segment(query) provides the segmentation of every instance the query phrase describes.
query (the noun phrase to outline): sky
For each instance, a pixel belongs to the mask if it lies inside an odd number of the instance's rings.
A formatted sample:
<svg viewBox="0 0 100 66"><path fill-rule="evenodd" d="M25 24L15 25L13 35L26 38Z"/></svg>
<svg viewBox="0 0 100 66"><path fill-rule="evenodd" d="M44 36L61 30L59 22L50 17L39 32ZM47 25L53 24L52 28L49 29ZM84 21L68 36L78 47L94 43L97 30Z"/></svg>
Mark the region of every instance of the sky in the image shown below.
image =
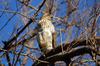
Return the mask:
<svg viewBox="0 0 100 66"><path fill-rule="evenodd" d="M14 29L14 25L15 27L18 23L18 26L22 26L24 25L20 22L23 20L21 20L19 15L15 15L7 24L1 31L0 29L0 44L1 46L0 47L3 47L2 41L6 41L10 39L11 38L11 34ZM5 8L5 7L8 8L10 9L8 10L16 11L17 10L16 7L17 6L20 4L19 3L18 1L17 3L18 5L17 5L16 4L16 0L0 0L1 2L0 3L0 28L1 30L2 26L4 26L10 17L11 16L12 16L11 12L9 15L9 13L5 13L1 16L2 13L1 10ZM81 0L78 8L79 8L81 14L86 8L84 8L84 4L85 5L89 7L93 6L95 0ZM67 5L62 5L58 8L60 8L60 10L61 11L57 12L56 16L65 16L65 14L66 10L64 9L66 6ZM39 3L42 1L40 0L33 0L31 3L31 5L35 6L36 8L38 4L39 6ZM30 66L31 62L30 61L32 60L28 60L29 63L25 66ZM99 21L100 23L100 19L99 17L98 23L100 24ZM85 1L87 1L88 5L86 5ZM59 2L62 1L60 0L56 0ZM100 2L100 0L96 0L99 2ZM100 37L100 32L98 34ZM5 61L5 59L1 59L4 61ZM8 4L7 6L7 2L9 2ZM3 62L4 64L7 62ZM58 2L58 7L59 5L59 4ZM2 5L6 4L5 5L5 6ZM18 8L20 8L19 6ZM34 13L33 11L32 13ZM5 65L7 66L7 64ZM94 66L93 64L92 66ZM63 39L64 41L64 38Z"/></svg>
<svg viewBox="0 0 100 66"><path fill-rule="evenodd" d="M2 40L8 40L9 39L14 26L15 26L17 22L20 22L20 18L19 20L20 16L18 15L17 15L12 18L14 19L12 19L8 22L7 26L6 26L1 30L0 30L0 36L1 34L0 39L0 44ZM9 15L12 16L11 12L10 14L6 13L7 14L3 14L0 18L0 29L3 27L1 26L4 26L8 20L9 19ZM3 3L5 2L8 1L10 5L8 5L8 8L10 8L9 11L11 8L12 11L16 11L16 0L0 0L4 2ZM66 6L67 5L62 5L59 7L61 11L57 12L60 13L56 15L58 16L62 16L65 15L66 10L64 9ZM85 8L83 8L85 4L81 4L85 2L83 1L87 1L85 0L81 0L79 6L79 8L80 12L84 11ZM38 0L33 0L33 2L31 4L36 7L37 7L37 5L42 1ZM87 0L88 3L87 7L88 6L89 7L93 6L94 0L89 1L91 0ZM1 5L2 4L1 2L0 4L0 10L5 9L3 8L6 7ZM1 11L0 14L2 13ZM98 1L100 0L96 0ZM60 0L58 0L58 1L59 1ZM17 1L17 3L18 3L18 2ZM59 5L59 4L58 3L58 5Z"/></svg>

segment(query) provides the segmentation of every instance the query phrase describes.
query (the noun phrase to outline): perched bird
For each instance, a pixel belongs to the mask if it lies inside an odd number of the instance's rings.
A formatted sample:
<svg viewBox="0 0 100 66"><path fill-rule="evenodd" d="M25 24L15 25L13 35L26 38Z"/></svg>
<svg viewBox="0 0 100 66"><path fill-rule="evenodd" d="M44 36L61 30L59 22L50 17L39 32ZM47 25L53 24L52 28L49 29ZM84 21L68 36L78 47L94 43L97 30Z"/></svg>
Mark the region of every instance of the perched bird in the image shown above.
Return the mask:
<svg viewBox="0 0 100 66"><path fill-rule="evenodd" d="M51 16L47 14L44 14L40 21L39 22L39 23L41 30L39 33L38 38L39 44L41 51L45 54L49 52L50 50L54 48L53 41L53 33L55 33L55 29L54 25L53 25L51 20Z"/></svg>

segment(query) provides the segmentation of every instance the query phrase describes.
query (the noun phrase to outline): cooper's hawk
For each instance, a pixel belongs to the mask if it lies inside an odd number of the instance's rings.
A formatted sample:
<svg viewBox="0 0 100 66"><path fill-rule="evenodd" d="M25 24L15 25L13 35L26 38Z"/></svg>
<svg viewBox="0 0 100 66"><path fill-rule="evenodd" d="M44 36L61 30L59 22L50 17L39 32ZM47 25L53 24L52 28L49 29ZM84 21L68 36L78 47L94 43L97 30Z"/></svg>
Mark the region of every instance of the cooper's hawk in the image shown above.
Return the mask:
<svg viewBox="0 0 100 66"><path fill-rule="evenodd" d="M55 33L55 29L54 25L53 25L51 20L51 16L47 14L44 14L42 18L39 22L39 24L41 27L41 31L40 31L38 36L39 38L39 44L40 48L42 51L42 52L46 54L48 52L52 49L53 49L53 45L54 47L53 42L53 33Z"/></svg>

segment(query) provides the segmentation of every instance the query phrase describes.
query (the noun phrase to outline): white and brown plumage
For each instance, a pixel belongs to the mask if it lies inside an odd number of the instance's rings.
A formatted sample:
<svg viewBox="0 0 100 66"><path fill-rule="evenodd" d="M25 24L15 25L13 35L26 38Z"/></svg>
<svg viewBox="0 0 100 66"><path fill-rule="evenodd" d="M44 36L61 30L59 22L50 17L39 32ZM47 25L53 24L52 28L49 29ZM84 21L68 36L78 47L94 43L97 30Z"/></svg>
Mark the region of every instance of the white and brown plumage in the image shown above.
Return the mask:
<svg viewBox="0 0 100 66"><path fill-rule="evenodd" d="M52 23L50 15L45 14L39 22L39 24L41 27L42 31L40 32L39 33L39 37L38 35L39 39L39 45L41 50L45 53L46 53L52 49L53 49L53 43L52 45L53 41L52 43L53 39L53 33L55 33L55 28L53 24Z"/></svg>

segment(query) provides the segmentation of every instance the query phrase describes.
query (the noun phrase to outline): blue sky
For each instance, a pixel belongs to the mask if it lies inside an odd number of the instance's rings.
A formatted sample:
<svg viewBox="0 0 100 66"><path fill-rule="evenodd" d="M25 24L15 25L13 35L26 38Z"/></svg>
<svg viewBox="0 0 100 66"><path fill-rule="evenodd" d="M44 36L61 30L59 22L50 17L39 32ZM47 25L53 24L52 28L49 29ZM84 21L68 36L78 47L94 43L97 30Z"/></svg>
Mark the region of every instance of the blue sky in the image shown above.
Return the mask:
<svg viewBox="0 0 100 66"><path fill-rule="evenodd" d="M12 37L10 37L12 32L14 28L14 25L15 27L18 22L18 26L23 26L23 24L21 22L20 17L21 16L17 15L12 18L14 19L11 19L7 25L0 31L0 45L2 45L1 48L3 46L2 41L8 40L10 38ZM85 9L87 8L84 8L84 5L89 7L93 6L95 0L81 0L78 8L79 8L81 14L84 10ZM12 14L7 13L3 14L0 18L0 30L1 28L7 21L10 17L9 16L9 15L12 16ZM2 0L4 4L5 3L7 2L5 1L8 1L10 5L8 5L8 8L11 8L8 10L16 11L16 0ZM65 16L66 9L65 11L66 5L64 5L66 4L62 5L59 7L60 11L58 12L57 12L56 16ZM31 5L35 6L36 8L39 3L40 5L41 0L33 0L31 3ZM5 6L2 5L2 1L0 4L0 10L4 9ZM29 64L28 62L27 66L30 66L31 62L31 60L28 60ZM100 24L99 21L100 23L100 19L99 17L98 23ZM88 5L86 5L85 1L87 1ZM99 2L100 2L100 0L96 0ZM4 61L5 61L5 59L1 59ZM59 3L61 0L58 0ZM63 39L64 41L64 37L63 35ZM4 64L7 62L3 62ZM97 34L100 35L100 33ZM0 14L1 16L1 11Z"/></svg>
<svg viewBox="0 0 100 66"><path fill-rule="evenodd" d="M0 39L0 44L2 40L6 40L10 38L9 37L12 31L14 26L15 26L17 22L21 22L20 21L19 17L20 19L19 15L17 15L12 18L14 19L11 19L7 25L8 26L5 26L0 32L0 36L1 34ZM0 17L0 28L6 23L9 18L9 15L12 16L12 14L5 13L5 15L4 13L2 17ZM11 7L9 8L13 11L16 11L16 4L15 0L9 0L7 1L11 4L7 7ZM61 5L60 10L58 13L60 13L56 15L58 16L62 16L65 15L66 10L64 8L67 6L65 5ZM85 4L81 4L85 2L83 1L87 1L85 0L81 0L79 6L79 8L80 12L84 11L84 8L83 8ZM36 6L42 1L38 0L32 0L34 1L30 4L34 5L32 6ZM87 7L88 6L90 7L93 6L94 0L89 1L91 0L87 0L88 3ZM4 9L4 8L1 4L0 6L0 10ZM6 0L2 0L5 2L6 2ZM59 1L60 0L58 0L58 1ZM1 12L0 11L0 13L1 13Z"/></svg>
<svg viewBox="0 0 100 66"><path fill-rule="evenodd" d="M0 47L3 47L3 45L2 41L6 41L10 39L11 38L11 34L14 29L14 28L16 25L17 23L19 27L20 26L24 26L23 25L21 21L23 20L19 19L22 17L18 15L15 15L7 24L0 32L0 44L1 46ZM8 10L12 11L10 10L14 11L18 10L16 8L16 0L2 0L2 2L0 4L0 10L4 9L6 7L11 8ZM8 13L4 13L0 18L0 28L1 30L2 26L4 26L8 20L12 15L10 12L10 14ZM37 6L41 1L42 0L35 0L33 1L32 1L31 5L35 6L36 8ZM3 58L2 61L3 64L5 64L5 66L9 66L8 65L6 61L6 58ZM31 66L32 62L33 61L29 59L27 65L25 66ZM5 3L8 2L9 6L3 6L4 4ZM17 6L19 3L20 2L17 2ZM1 14L3 12L0 12L0 16ZM19 64L16 66L21 66ZM3 54L1 53L0 53L1 56ZM14 55L10 55L10 57L12 56ZM19 11L20 13L20 10ZM9 17L9 15L10 15L10 16ZM0 60L1 60L1 59L0 58Z"/></svg>

